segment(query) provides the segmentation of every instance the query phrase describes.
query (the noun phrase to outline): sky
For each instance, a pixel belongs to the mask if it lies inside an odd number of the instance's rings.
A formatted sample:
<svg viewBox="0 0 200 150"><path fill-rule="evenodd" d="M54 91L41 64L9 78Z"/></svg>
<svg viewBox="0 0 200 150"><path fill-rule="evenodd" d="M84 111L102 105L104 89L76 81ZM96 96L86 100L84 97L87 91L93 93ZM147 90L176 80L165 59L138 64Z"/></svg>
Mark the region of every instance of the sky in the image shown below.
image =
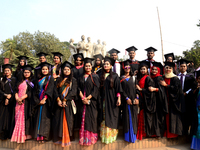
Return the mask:
<svg viewBox="0 0 200 150"><path fill-rule="evenodd" d="M158 7L159 12L163 42L163 46L164 54L172 52L176 55L182 55L182 52L189 49L193 46L193 42L200 39L200 29L196 26L200 19L200 0L116 0L0 0L0 41L4 41L8 38L11 38L21 32L25 32L27 31L33 34L35 31L48 32L54 35L62 41L68 41L72 38L77 42L81 41L81 35L85 35L86 38L91 37L92 43L97 43L97 40L105 41L107 50L115 48L121 51L119 57L123 57L125 53L125 49L131 46L135 46L138 50L136 53L136 59L142 60L147 58L145 49L151 46L158 50L155 54L155 61L162 61L160 30L159 26L157 9Z"/></svg>

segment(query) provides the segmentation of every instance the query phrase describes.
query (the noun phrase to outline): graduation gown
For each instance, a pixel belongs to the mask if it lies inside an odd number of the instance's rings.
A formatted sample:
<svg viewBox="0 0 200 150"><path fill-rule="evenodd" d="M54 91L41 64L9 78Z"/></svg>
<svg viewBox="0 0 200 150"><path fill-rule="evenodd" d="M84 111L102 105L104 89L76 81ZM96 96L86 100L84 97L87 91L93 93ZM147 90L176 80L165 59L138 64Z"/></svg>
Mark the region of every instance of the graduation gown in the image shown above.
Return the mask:
<svg viewBox="0 0 200 150"><path fill-rule="evenodd" d="M102 74L102 67L101 67L97 69L96 72L96 73L99 77L100 78ZM93 67L93 73L95 71L95 67Z"/></svg>
<svg viewBox="0 0 200 150"><path fill-rule="evenodd" d="M153 80L155 84L155 88L158 88L158 92L155 92L156 100L156 115L157 119L155 119L156 135L163 137L164 133L166 128L165 117L168 112L168 104L167 97L165 91L165 86L164 88L161 84L160 86L160 81L163 81L164 80L162 76L158 76L154 78L153 79Z"/></svg>
<svg viewBox="0 0 200 150"><path fill-rule="evenodd" d="M51 121L52 111L51 113L52 107L52 100L53 96L54 82L54 78L50 76L49 83L46 90L44 95L48 96L47 97L46 103L43 105L41 117L40 127L39 134L38 131L39 118L40 112L40 106L42 105L39 105L40 101L39 96L39 90L38 79L36 82L34 88L33 95L32 112L34 113L33 122L33 138L37 138L37 134L38 134L45 137L46 140L48 140L50 136L50 129ZM43 88L45 87L48 81L48 80L47 76L44 82Z"/></svg>
<svg viewBox="0 0 200 150"><path fill-rule="evenodd" d="M16 81L21 82L22 80L23 75L23 71L21 69L16 71L15 72L14 77L16 77Z"/></svg>
<svg viewBox="0 0 200 150"><path fill-rule="evenodd" d="M86 105L85 119L84 126L84 130L91 131L89 132L97 133L98 129L97 131L98 124L97 126L98 108L98 102L97 102L99 94L100 81L98 75L94 74L92 74L92 76L94 83L93 83L91 78L89 75L88 78L87 77L86 82L84 76L80 77L78 80L78 94L81 91L84 95L84 90L86 94L85 96L88 97L90 95L92 95L91 102L89 105ZM79 98L79 100L81 104L81 116L83 112L83 105L81 98ZM80 126L81 128L81 123Z"/></svg>
<svg viewBox="0 0 200 150"><path fill-rule="evenodd" d="M169 110L169 122L165 122L169 124L169 132L174 134L181 135L183 134L183 114L185 111L185 102L183 92L181 86L180 79L179 81L178 77L173 77L167 80L170 80L170 84L166 87L165 88L165 92L167 93ZM164 78L166 82L166 78L164 76Z"/></svg>
<svg viewBox="0 0 200 150"><path fill-rule="evenodd" d="M35 67L34 72L34 78L36 81L37 79L38 81L39 75L41 72L41 67L39 65Z"/></svg>
<svg viewBox="0 0 200 150"><path fill-rule="evenodd" d="M14 114L15 100L14 96L15 96L16 83L16 79L15 77L11 77L10 80L12 81L7 81L3 83L3 81L1 81L1 85L0 92L1 93L0 98L0 111L1 109L0 118L0 139L4 140L8 138L12 138L11 137L14 127ZM5 105L6 96L5 98L4 93L7 94L11 94L12 96L9 101L9 104L7 105Z"/></svg>
<svg viewBox="0 0 200 150"><path fill-rule="evenodd" d="M104 82L104 86L102 87L101 88L101 108L104 108L103 107L103 101L105 98L105 126L106 126L113 129L118 129L119 123L119 117L120 119L119 112L119 107L117 106L116 105L118 99L117 97L117 93L119 93L123 92L122 89L120 82L120 80L117 73L112 72L112 76L114 83L112 90L110 87L110 75L108 75ZM103 115L103 109L102 109L101 116L104 116ZM102 118L104 117L100 117Z"/></svg>
<svg viewBox="0 0 200 150"><path fill-rule="evenodd" d="M57 89L55 91L55 98L53 101L53 115L52 124L53 138L53 142L56 142L62 139L63 133L63 107L58 106L57 102L57 98L60 97L61 101L62 89L62 87L58 87L56 86L53 88ZM72 81L71 86L66 97L64 98L68 101L66 102L67 106L65 107L65 111L68 128L69 134L71 136L73 136L74 118L73 110L72 108L71 101L74 100L75 97L77 93L77 82L75 78L73 78ZM59 81L59 80L60 79L56 80Z"/></svg>
<svg viewBox="0 0 200 150"><path fill-rule="evenodd" d="M128 81L126 79L121 82L121 84L123 91L121 97L121 99L123 107L123 125L124 133L127 133L129 130L129 118L128 105L126 101L126 97L128 97L132 100L132 104L134 105L129 105L131 111L132 123L133 128L134 132L134 134L137 134L137 123L138 109L138 105L133 104L133 102L136 97L136 92L139 96L139 93L137 89L136 91L136 84L137 82L135 78L133 80L133 77L130 77ZM121 80L124 78L122 77L119 79Z"/></svg>
<svg viewBox="0 0 200 150"><path fill-rule="evenodd" d="M184 131L186 135L188 132L189 127L194 119L194 115L196 110L196 105L195 101L196 97L194 97L193 91L196 89L197 85L197 83L193 75L189 74L186 74L184 82L184 86L183 91L185 94L186 92L189 93L184 96L185 100L185 106L186 106L185 108L186 110L184 114Z"/></svg>
<svg viewBox="0 0 200 150"><path fill-rule="evenodd" d="M155 87L155 85L152 79L148 76L147 76L144 83L144 89L143 87L141 92L140 99L140 109L144 111L144 123L146 136L150 136L155 135L159 136L157 132L155 131L157 130L155 124L155 120L157 119L156 114L156 101L155 92L150 92L148 89L148 87Z"/></svg>
<svg viewBox="0 0 200 150"><path fill-rule="evenodd" d="M82 67L79 69L78 70L75 66L73 69L72 67L73 77L78 80L79 76L82 76L84 72L84 68Z"/></svg>

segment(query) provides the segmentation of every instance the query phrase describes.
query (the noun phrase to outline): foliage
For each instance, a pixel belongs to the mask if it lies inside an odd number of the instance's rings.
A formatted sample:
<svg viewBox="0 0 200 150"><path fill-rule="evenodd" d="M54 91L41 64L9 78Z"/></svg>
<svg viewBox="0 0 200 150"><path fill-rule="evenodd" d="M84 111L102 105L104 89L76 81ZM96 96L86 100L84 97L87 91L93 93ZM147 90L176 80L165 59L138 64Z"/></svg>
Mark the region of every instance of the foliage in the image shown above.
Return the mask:
<svg viewBox="0 0 200 150"><path fill-rule="evenodd" d="M2 65L3 61L3 58L8 58L10 59L10 63L15 64L16 67L18 63L18 61L17 56L24 55L29 57L28 61L28 65L29 64L35 67L35 66L39 64L39 59L36 55L37 53L42 52L48 53L47 60L49 63L53 63L53 56L50 52L60 52L64 55L63 57L63 61L67 60L68 59L70 55L69 48L68 49L69 43L67 42L62 42L57 38L56 38L54 34L51 34L47 32L42 32L38 31L33 34L29 33L31 32L25 31L27 32L21 32L17 35L15 37L14 35L12 39L5 39L7 40L1 42L0 46L1 52L0 62Z"/></svg>

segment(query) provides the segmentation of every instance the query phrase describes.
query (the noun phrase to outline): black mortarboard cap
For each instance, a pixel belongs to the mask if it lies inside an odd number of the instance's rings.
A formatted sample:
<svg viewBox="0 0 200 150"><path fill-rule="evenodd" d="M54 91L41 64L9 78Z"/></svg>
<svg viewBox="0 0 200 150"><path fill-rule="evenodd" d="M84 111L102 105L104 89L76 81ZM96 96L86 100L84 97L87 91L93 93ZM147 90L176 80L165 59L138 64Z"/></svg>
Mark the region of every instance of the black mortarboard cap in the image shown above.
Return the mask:
<svg viewBox="0 0 200 150"><path fill-rule="evenodd" d="M168 58L168 57L172 57L173 60L175 60L175 58L174 53L169 53L164 55L165 59L166 62Z"/></svg>
<svg viewBox="0 0 200 150"><path fill-rule="evenodd" d="M64 55L59 52L53 52L51 53L55 56L62 57Z"/></svg>
<svg viewBox="0 0 200 150"><path fill-rule="evenodd" d="M34 68L30 65L26 65L22 67L23 70L27 70L32 71Z"/></svg>
<svg viewBox="0 0 200 150"><path fill-rule="evenodd" d="M114 48L113 48L107 52L110 54L114 53L118 53L116 54L120 53L120 51Z"/></svg>
<svg viewBox="0 0 200 150"><path fill-rule="evenodd" d="M93 56L95 59L95 61L98 57L101 61L105 58L100 54L95 55Z"/></svg>
<svg viewBox="0 0 200 150"><path fill-rule="evenodd" d="M5 69L7 68L11 69L13 69L11 68L15 66L11 64L6 64L2 65L2 68Z"/></svg>
<svg viewBox="0 0 200 150"><path fill-rule="evenodd" d="M93 64L92 63L92 61L95 59L86 57L85 59L84 57L84 64L89 63Z"/></svg>
<svg viewBox="0 0 200 150"><path fill-rule="evenodd" d="M160 74L163 74L163 65L159 62L152 62L153 66L154 68L154 66L160 68Z"/></svg>
<svg viewBox="0 0 200 150"><path fill-rule="evenodd" d="M24 59L22 60L26 60L30 57L24 56L19 56L17 57L19 60Z"/></svg>
<svg viewBox="0 0 200 150"><path fill-rule="evenodd" d="M45 66L49 67L53 66L49 63L47 62L42 62L42 64L41 62L39 66L41 66L41 68Z"/></svg>
<svg viewBox="0 0 200 150"><path fill-rule="evenodd" d="M73 55L75 61L78 57L81 58L82 61L84 58L83 54L82 53L78 53Z"/></svg>
<svg viewBox="0 0 200 150"><path fill-rule="evenodd" d="M65 61L61 66L62 70L63 69L66 67L70 68L70 69L74 67L75 66L70 63L71 62Z"/></svg>
<svg viewBox="0 0 200 150"><path fill-rule="evenodd" d="M132 46L128 48L125 50L129 52L131 51L135 51L138 50L136 47Z"/></svg>
<svg viewBox="0 0 200 150"><path fill-rule="evenodd" d="M129 65L130 67L131 62L132 61L128 59L119 63L123 66L123 67Z"/></svg>
<svg viewBox="0 0 200 150"><path fill-rule="evenodd" d="M176 62L180 65L183 64L188 64L189 62L189 61L185 59L181 59Z"/></svg>
<svg viewBox="0 0 200 150"><path fill-rule="evenodd" d="M153 52L157 51L158 50L152 47L148 47L150 48L146 48L145 51L150 52L154 51Z"/></svg>
<svg viewBox="0 0 200 150"><path fill-rule="evenodd" d="M104 61L105 63L106 61L110 62L110 63L113 67L115 63L115 60L112 58L107 56L105 56Z"/></svg>
<svg viewBox="0 0 200 150"><path fill-rule="evenodd" d="M175 67L175 63L171 62L164 62L165 65L163 66L166 66Z"/></svg>
<svg viewBox="0 0 200 150"><path fill-rule="evenodd" d="M140 61L139 64L140 68L142 66L148 66L146 67L150 68L150 62L145 60L144 61Z"/></svg>
<svg viewBox="0 0 200 150"><path fill-rule="evenodd" d="M42 52L40 52L36 54L38 57L45 56L45 57L49 54Z"/></svg>

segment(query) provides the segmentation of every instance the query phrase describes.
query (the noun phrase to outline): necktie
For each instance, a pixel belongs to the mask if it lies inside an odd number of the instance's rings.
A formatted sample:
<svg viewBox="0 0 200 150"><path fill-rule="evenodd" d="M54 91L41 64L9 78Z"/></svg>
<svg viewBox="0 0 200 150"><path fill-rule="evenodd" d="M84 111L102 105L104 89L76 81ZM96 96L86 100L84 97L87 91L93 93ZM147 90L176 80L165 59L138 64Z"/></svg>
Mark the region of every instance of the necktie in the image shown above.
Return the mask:
<svg viewBox="0 0 200 150"><path fill-rule="evenodd" d="M179 75L181 76L180 81L181 79L181 86L183 90L183 85L182 87L183 83L183 78L184 74Z"/></svg>

